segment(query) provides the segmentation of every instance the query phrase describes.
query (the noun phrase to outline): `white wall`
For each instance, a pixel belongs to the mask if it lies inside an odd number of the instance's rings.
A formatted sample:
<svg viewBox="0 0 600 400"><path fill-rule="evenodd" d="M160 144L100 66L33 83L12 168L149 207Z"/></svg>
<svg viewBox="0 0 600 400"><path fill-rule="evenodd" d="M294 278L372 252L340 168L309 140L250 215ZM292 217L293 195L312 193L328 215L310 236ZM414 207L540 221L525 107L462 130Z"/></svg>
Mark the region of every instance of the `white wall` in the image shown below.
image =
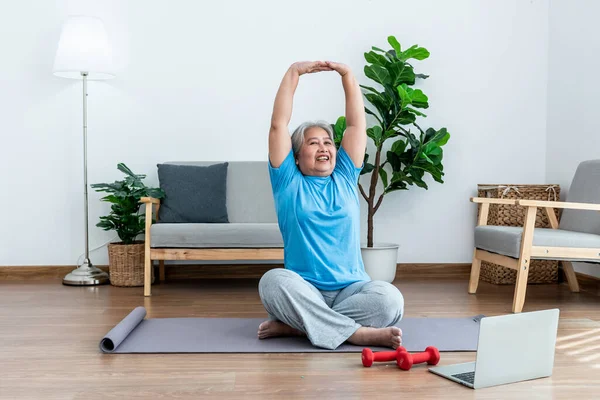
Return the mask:
<svg viewBox="0 0 600 400"><path fill-rule="evenodd" d="M92 14L104 19L113 43L118 77L114 80L89 84L89 183L98 183L122 178L115 165L123 161L137 173L148 174L147 184L157 185L156 164L168 160L266 160L268 128L274 95L287 67L296 60L331 59L348 63L356 72L361 83L372 84L363 75L363 53L372 46L387 47L386 36L394 34L405 48L415 43L430 49L431 59L415 63L417 71L432 76L421 86L430 99L426 128L446 126L453 136L445 149L446 184L432 183L429 192L417 188L389 195L376 216L376 241L401 243L398 262L470 262L475 208L467 199L474 194L477 183L542 182L546 177L546 124L548 21L549 0L443 1L360 0L219 2L138 0L122 1L36 1L11 2L0 15L0 47L4 53L0 69L0 133L2 137L0 179L3 185L0 265L74 265L83 251L81 84L52 76L52 64L61 24L68 14ZM334 120L343 113L343 94L339 78L333 73L303 77L296 96L292 127L306 119ZM90 247L98 246L115 236L93 226L109 207L99 201L101 194L90 191ZM91 254L94 264L108 264L105 247ZM571 54L565 59L565 68L575 56Z"/></svg>
<svg viewBox="0 0 600 400"><path fill-rule="evenodd" d="M576 168L581 161L600 158L600 137L598 133L598 116L600 84L598 73L600 69L600 37L597 31L597 16L600 12L600 3L593 0L570 1L566 0L551 0L550 17L548 94L547 181L559 183L564 191L563 200L565 199ZM586 274L600 277L600 270L597 265L576 263L575 269Z"/></svg>

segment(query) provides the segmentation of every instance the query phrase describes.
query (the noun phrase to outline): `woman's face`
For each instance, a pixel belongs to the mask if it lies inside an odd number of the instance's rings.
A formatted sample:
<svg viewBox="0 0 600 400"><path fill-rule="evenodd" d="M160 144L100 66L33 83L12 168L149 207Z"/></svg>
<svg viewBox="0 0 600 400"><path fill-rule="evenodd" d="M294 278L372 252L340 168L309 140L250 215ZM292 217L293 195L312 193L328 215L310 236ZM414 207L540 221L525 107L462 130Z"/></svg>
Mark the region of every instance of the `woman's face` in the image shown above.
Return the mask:
<svg viewBox="0 0 600 400"><path fill-rule="evenodd" d="M330 176L334 169L336 162L336 149L335 145L325 130L319 127L312 127L305 132L304 137L304 142L297 156L296 163L304 175L315 176Z"/></svg>

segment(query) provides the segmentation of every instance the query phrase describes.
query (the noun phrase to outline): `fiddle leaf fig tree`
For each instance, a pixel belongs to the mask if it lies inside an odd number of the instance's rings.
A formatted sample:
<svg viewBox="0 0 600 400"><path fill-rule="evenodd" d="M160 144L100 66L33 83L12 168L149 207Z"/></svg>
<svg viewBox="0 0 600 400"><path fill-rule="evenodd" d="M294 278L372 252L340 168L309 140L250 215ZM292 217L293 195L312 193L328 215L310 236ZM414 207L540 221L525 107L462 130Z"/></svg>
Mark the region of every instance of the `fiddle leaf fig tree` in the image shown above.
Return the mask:
<svg viewBox="0 0 600 400"><path fill-rule="evenodd" d="M421 188L429 189L424 179L429 174L437 183L443 183L443 147L451 136L445 127L423 129L417 121L428 116L422 111L429 108L429 99L421 89L414 88L419 79L428 79L428 75L416 73L410 60L422 61L431 55L427 49L414 45L403 51L400 44L394 36L388 36L388 43L392 49L385 50L375 47L364 55L367 64L364 68L365 75L376 84L377 88L365 85L360 85L368 103L365 107L365 112L374 117L377 123L366 130L375 147L374 155L371 162L369 152L365 154L364 166L360 175L370 174L370 183L366 189L359 183L360 192L368 204L368 223L367 246L373 248L373 217L381 205L384 197L397 190L405 190L414 185ZM333 126L335 143L339 149L346 126L345 117L341 116ZM384 145L389 139L393 143L384 152ZM383 190L377 193L378 182L382 184Z"/></svg>

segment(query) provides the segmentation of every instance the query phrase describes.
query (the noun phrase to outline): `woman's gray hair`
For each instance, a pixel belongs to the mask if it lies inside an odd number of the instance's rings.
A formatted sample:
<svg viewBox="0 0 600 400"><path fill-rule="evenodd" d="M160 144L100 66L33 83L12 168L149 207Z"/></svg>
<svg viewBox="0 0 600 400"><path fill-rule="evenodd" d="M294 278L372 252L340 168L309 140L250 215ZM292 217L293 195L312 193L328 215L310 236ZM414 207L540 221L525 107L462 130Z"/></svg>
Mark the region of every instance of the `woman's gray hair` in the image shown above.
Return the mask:
<svg viewBox="0 0 600 400"><path fill-rule="evenodd" d="M330 124L325 121L318 121L314 122L310 121L309 122L305 122L298 126L294 131L291 137L293 152L295 157L296 157L302 146L305 140L305 132L309 129L314 127L318 127L324 129L333 143L334 137L333 130Z"/></svg>

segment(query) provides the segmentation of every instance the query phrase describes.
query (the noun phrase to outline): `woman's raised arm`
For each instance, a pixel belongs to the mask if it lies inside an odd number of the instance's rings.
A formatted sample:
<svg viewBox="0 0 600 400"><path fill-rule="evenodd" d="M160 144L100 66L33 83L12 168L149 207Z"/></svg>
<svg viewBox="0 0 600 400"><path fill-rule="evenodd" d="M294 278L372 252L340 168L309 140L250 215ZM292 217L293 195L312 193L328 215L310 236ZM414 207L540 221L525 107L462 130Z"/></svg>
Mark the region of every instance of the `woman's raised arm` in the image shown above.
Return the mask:
<svg viewBox="0 0 600 400"><path fill-rule="evenodd" d="M345 102L346 130L343 137L341 145L351 158L358 169L363 164L367 141L366 128L366 119L362 94L359 86L352 71L347 65L329 61L325 64L340 74L342 78L342 82L345 93Z"/></svg>
<svg viewBox="0 0 600 400"><path fill-rule="evenodd" d="M319 61L311 62L299 62L292 64L282 79L280 86L275 99L269 135L269 159L273 167L278 168L289 153L292 146L288 126L292 115L293 97L299 81L299 77L304 74L332 70L325 62Z"/></svg>

